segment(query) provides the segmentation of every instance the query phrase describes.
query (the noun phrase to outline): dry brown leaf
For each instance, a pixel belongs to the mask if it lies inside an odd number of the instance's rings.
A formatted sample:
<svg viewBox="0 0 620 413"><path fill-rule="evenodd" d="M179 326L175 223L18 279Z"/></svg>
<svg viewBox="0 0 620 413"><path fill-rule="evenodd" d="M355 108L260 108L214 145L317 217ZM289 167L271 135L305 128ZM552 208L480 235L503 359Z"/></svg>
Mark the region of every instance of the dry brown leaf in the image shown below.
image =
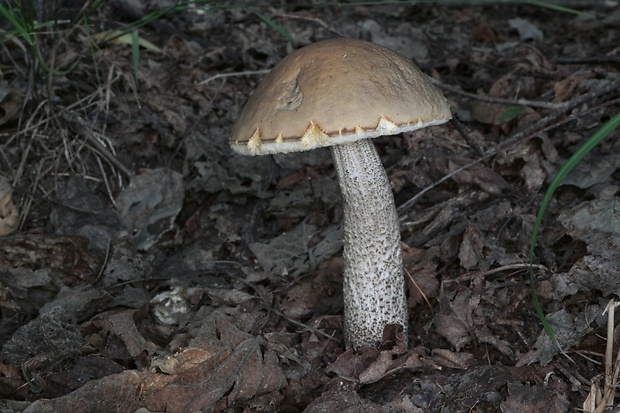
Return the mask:
<svg viewBox="0 0 620 413"><path fill-rule="evenodd" d="M570 403L564 394L557 394L553 391L542 386L535 386L513 382L508 383L509 397L501 403L501 412L506 413L536 412L561 413L569 412Z"/></svg>
<svg viewBox="0 0 620 413"><path fill-rule="evenodd" d="M386 406L382 406L361 398L357 392L348 390L340 391L327 392L312 402L304 411L306 413L332 413L336 412L343 413L356 413L360 412L371 413L383 413L392 412L393 410Z"/></svg>
<svg viewBox="0 0 620 413"><path fill-rule="evenodd" d="M463 235L463 239L459 249L459 258L461 266L468 271L477 266L482 258L484 245L483 234L476 228L470 225L466 229Z"/></svg>
<svg viewBox="0 0 620 413"><path fill-rule="evenodd" d="M472 340L469 334L469 330L463 322L453 314L436 314L435 323L437 333L444 337L458 352L461 349Z"/></svg>
<svg viewBox="0 0 620 413"><path fill-rule="evenodd" d="M183 176L179 173L168 168L158 168L149 170L143 170L141 174L132 176L129 184L116 198L119 214L127 227L131 232L131 238L138 249L147 251L165 233L172 230L177 215L182 208L184 196L183 187Z"/></svg>
<svg viewBox="0 0 620 413"><path fill-rule="evenodd" d="M477 186L489 194L500 195L503 190L510 187L508 183L496 172L489 168L481 164L477 164L471 166L452 177L454 181L460 184L465 184ZM451 172L456 170L464 165L469 163L470 160L460 158L452 158L448 160L449 169Z"/></svg>
<svg viewBox="0 0 620 413"><path fill-rule="evenodd" d="M514 95L512 85L514 82L515 75L512 71L500 77L489 89L488 96L496 98L509 98ZM501 106L497 108L501 108Z"/></svg>
<svg viewBox="0 0 620 413"><path fill-rule="evenodd" d="M604 309L601 305L594 304L586 307L585 311L575 315L569 314L566 310L562 309L551 314L546 315L547 320L555 334L558 343L564 349L568 349L578 343L584 336L592 331L594 327L591 321L599 317ZM544 366L551 362L554 356L559 352L558 345L550 339L546 332L543 329L539 334L533 350L521 356L517 363L517 367L527 365L535 362L539 362Z"/></svg>
<svg viewBox="0 0 620 413"><path fill-rule="evenodd" d="M584 73L577 73L567 78L557 82L554 85L554 95L553 102L562 102L570 99L573 95L575 89L579 84L582 80L595 77L597 75L592 72L588 72Z"/></svg>
<svg viewBox="0 0 620 413"><path fill-rule="evenodd" d="M175 377L174 381L156 389L150 394L144 396L146 402L145 406L151 410L175 412L196 411L221 411L234 405L248 400L258 395L266 394L281 389L286 383L286 379L278 363L276 354L271 351L262 352L261 348L265 343L264 339L251 337L244 341L230 354L226 349L204 362L196 363ZM217 363L210 362L213 358L217 359Z"/></svg>
<svg viewBox="0 0 620 413"><path fill-rule="evenodd" d="M500 119L505 108L504 106L497 104L490 103L482 101L475 101L471 103L470 112L473 119L479 122L490 125L499 125L503 123Z"/></svg>
<svg viewBox="0 0 620 413"><path fill-rule="evenodd" d="M139 393L143 385L142 378L145 374L134 371L125 371L125 372L90 381L80 388L62 397L54 399L40 399L31 404L25 411L41 413L72 412L93 412L124 413L134 411L140 407Z"/></svg>
<svg viewBox="0 0 620 413"><path fill-rule="evenodd" d="M387 351L382 351L379 355L364 371L360 373L359 378L360 383L365 384L373 383L379 380L385 376L386 372L392 367L394 363L393 354Z"/></svg>
<svg viewBox="0 0 620 413"><path fill-rule="evenodd" d="M264 349L267 343L260 337L253 337L235 328L221 311L216 311L208 319L207 326L213 329L209 338L204 336L176 355L154 360L150 370L138 372L126 372L91 381L74 392L56 399L37 402L30 407L42 412L67 412L102 411L109 413L123 413L141 408L145 408L151 411L165 411L171 413L193 411L221 411L259 396L268 394L284 387L287 381L274 351ZM129 322L126 316L121 316L121 321L111 323L119 328Z"/></svg>
<svg viewBox="0 0 620 413"><path fill-rule="evenodd" d="M461 369L465 370L470 366L475 364L475 359L473 354L467 353L458 353L451 351L447 349L433 349L432 352L433 359L436 364L443 367Z"/></svg>
<svg viewBox="0 0 620 413"><path fill-rule="evenodd" d="M108 317L106 323L110 333L120 337L131 356L136 357L142 353L143 351L154 350L152 343L147 343L145 339L139 333L135 324L133 317L134 310L129 310L114 314L113 314Z"/></svg>
<svg viewBox="0 0 620 413"><path fill-rule="evenodd" d="M454 348L459 351L473 339L472 333L477 333L478 329L473 320L474 314L474 310L479 306L481 299L479 295L473 294L468 290L464 290L459 292L450 300L449 304L451 312L437 315L435 322L437 328L437 332L449 341Z"/></svg>
<svg viewBox="0 0 620 413"><path fill-rule="evenodd" d="M410 280L408 276L405 276L409 293L408 304L411 308L424 301L423 295L427 299L436 297L439 286L439 281L437 275L437 264L436 259L439 253L439 247L432 247L426 250L418 249L403 244L403 266L413 279L415 283Z"/></svg>
<svg viewBox="0 0 620 413"><path fill-rule="evenodd" d="M10 184L4 177L0 176L0 236L5 236L14 232L17 228L19 224L19 211L13 200L13 192Z"/></svg>
<svg viewBox="0 0 620 413"><path fill-rule="evenodd" d="M325 369L327 373L333 373L346 380L353 381L357 381L361 373L365 370L376 360L380 353L377 349L367 347L363 347L356 353L351 350L349 350L339 355L337 359L332 363L328 365Z"/></svg>
<svg viewBox="0 0 620 413"><path fill-rule="evenodd" d="M4 97L0 103L0 126L12 120L17 119L21 111L23 103L23 97L20 93L16 92L8 92Z"/></svg>
<svg viewBox="0 0 620 413"><path fill-rule="evenodd" d="M514 352L511 348L510 343L495 336L490 333L490 332L483 328L476 328L474 331L477 339L479 342L489 344L499 351L503 354L511 358L515 357L514 356Z"/></svg>
<svg viewBox="0 0 620 413"><path fill-rule="evenodd" d="M287 291L282 304L282 312L287 316L294 319L299 319L310 316L315 311L315 307L320 299L320 294L323 292L317 288L313 279L305 279Z"/></svg>
<svg viewBox="0 0 620 413"><path fill-rule="evenodd" d="M527 70L538 73L555 74L556 72L556 66L547 58L548 54L544 53L533 45L528 43L521 43L515 50L514 57L518 59L517 68L521 68Z"/></svg>

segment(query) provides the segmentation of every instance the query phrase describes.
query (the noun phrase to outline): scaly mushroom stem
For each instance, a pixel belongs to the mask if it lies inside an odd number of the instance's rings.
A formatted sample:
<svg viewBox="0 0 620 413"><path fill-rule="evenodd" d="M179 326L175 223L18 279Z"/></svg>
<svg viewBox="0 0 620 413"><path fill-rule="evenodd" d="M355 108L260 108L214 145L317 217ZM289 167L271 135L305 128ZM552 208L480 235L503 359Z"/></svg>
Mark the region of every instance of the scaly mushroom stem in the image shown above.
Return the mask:
<svg viewBox="0 0 620 413"><path fill-rule="evenodd" d="M343 292L344 296L345 342L347 349L357 349L363 346L376 347L381 340L385 324L396 323L403 326L405 340L407 339L408 323L400 241L399 222L388 178L380 159L370 139L364 139L353 143L331 146L331 151L338 176L343 200L344 216L344 256L345 264Z"/></svg>

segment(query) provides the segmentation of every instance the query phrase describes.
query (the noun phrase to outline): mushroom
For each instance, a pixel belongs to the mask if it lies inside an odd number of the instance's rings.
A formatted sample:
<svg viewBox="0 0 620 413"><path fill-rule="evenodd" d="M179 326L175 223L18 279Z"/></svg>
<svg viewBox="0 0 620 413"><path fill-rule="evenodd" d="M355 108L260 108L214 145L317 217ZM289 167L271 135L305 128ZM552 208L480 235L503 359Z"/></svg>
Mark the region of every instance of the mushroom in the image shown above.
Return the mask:
<svg viewBox="0 0 620 413"><path fill-rule="evenodd" d="M441 124L452 118L448 103L417 67L399 53L375 44L355 39L332 39L318 42L302 48L287 56L265 77L247 103L235 125L230 141L232 149L243 155L259 155L305 151L320 147L330 147L342 194L344 217L344 328L345 344L348 349L358 349L363 346L375 347L381 342L385 326L392 323L402 326L405 343L408 336L408 322L398 216L388 178L371 138L411 131L428 126Z"/></svg>

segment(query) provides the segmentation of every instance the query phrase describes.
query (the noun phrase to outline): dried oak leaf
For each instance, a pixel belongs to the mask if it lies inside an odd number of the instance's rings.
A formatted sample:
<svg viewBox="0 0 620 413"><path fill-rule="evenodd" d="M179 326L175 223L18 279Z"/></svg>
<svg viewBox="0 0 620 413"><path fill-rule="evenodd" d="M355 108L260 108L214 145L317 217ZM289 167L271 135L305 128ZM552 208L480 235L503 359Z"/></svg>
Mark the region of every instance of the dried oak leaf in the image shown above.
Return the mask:
<svg viewBox="0 0 620 413"><path fill-rule="evenodd" d="M179 413L191 411L217 412L279 390L286 385L286 378L278 363L275 351L264 350L266 342L262 337L254 337L237 329L221 311L215 311L204 321L207 328L202 336L194 341L182 352L153 361L149 371L127 371L92 381L68 395L54 399L42 399L32 404L26 411L33 412L75 412L94 411L110 413L124 413L143 408L153 411L165 411L169 413Z"/></svg>
<svg viewBox="0 0 620 413"><path fill-rule="evenodd" d="M272 351L261 351L266 341L259 337L252 337L247 339L231 352L224 349L214 354L207 350L187 349L176 358L183 355L183 363L179 363L178 369L173 376L173 380L162 386L157 385L144 395L145 407L152 411L180 412L193 411L217 412L259 396L281 389L286 383L286 377L278 364L277 355Z"/></svg>
<svg viewBox="0 0 620 413"><path fill-rule="evenodd" d="M184 358L180 364L181 370L175 374L181 378L159 390L157 396L153 394L153 399L165 404L155 404L156 410L172 411L169 402L174 399L184 411L220 411L225 408L280 389L286 385L286 378L279 365L276 353L271 350L263 350L266 346L266 341L260 337L255 337L241 330L230 321L231 317L222 310L216 310L205 319L202 326L195 339L191 341L188 350L194 348L192 355L197 354L207 358L205 362L200 361L191 368L192 363ZM185 394L181 397L176 395Z"/></svg>

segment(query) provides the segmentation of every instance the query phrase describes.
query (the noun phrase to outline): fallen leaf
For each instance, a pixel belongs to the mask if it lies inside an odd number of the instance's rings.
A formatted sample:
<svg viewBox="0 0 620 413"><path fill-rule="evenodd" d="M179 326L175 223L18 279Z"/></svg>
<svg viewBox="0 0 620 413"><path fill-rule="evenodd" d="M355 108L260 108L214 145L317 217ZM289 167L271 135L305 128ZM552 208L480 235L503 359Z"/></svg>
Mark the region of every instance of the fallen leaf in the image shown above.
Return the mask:
<svg viewBox="0 0 620 413"><path fill-rule="evenodd" d="M578 72L561 81L555 82L553 89L554 89L554 97L553 102L561 102L569 100L572 97L576 87L577 87L582 80L592 78L596 76L595 72L590 72L580 73Z"/></svg>
<svg viewBox="0 0 620 413"><path fill-rule="evenodd" d="M481 232L476 228L470 225L466 229L463 235L463 238L459 250L459 258L461 266L468 271L477 266L482 257L484 245L483 236Z"/></svg>
<svg viewBox="0 0 620 413"><path fill-rule="evenodd" d="M514 382L508 382L508 389L509 396L500 404L502 413L516 413L542 411L550 413L564 413L569 411L570 404L565 394L557 394L553 391L541 386L535 386Z"/></svg>
<svg viewBox="0 0 620 413"><path fill-rule="evenodd" d="M379 350L368 347L363 347L357 352L350 350L346 351L338 356L336 360L328 365L325 370L329 373L333 373L346 380L353 381L358 381L359 375L364 371L376 360L380 353Z"/></svg>
<svg viewBox="0 0 620 413"><path fill-rule="evenodd" d="M575 315L571 315L563 309L550 314L546 315L547 320L555 335L561 348L566 350L575 345L587 334L592 331L594 327L591 322L601 314L604 308L596 304L592 304L587 307L585 311ZM551 340L545 330L542 330L539 335L534 345L535 349L523 355L517 362L517 367L527 365L536 362L540 362L543 366L548 364L559 351L557 344Z"/></svg>
<svg viewBox="0 0 620 413"><path fill-rule="evenodd" d="M508 23L510 27L517 30L522 41L542 41L544 37L543 32L533 23L527 19L518 18L508 19Z"/></svg>
<svg viewBox="0 0 620 413"><path fill-rule="evenodd" d="M316 399L303 411L306 413L357 413L361 412L368 413L386 413L395 411L388 406L382 406L361 398L357 392L344 390L345 391L339 391L327 392Z"/></svg>
<svg viewBox="0 0 620 413"><path fill-rule="evenodd" d="M182 174L166 168L147 170L140 174L132 177L129 186L120 193L116 200L120 215L128 229L132 232L131 236L137 248L141 250L147 250L165 233L173 228L174 221L183 204L184 190Z"/></svg>
<svg viewBox="0 0 620 413"><path fill-rule="evenodd" d="M620 196L617 195L620 188L614 185L610 185L602 189L599 194L598 198L590 201L583 201L572 208L561 212L558 219L567 230L571 231L601 231L607 233L620 234Z"/></svg>
<svg viewBox="0 0 620 413"><path fill-rule="evenodd" d="M57 363L76 357L82 349L84 341L78 327L60 307L56 307L19 328L3 346L0 355L2 359L7 360L14 366L22 366L30 360L36 357L37 361L36 369L46 369Z"/></svg>
<svg viewBox="0 0 620 413"><path fill-rule="evenodd" d="M22 108L23 104L23 97L21 93L15 91L11 91L6 94L0 102L0 125L5 124L10 121L18 118Z"/></svg>
<svg viewBox="0 0 620 413"><path fill-rule="evenodd" d="M434 321L436 328L438 334L445 338L456 351L459 351L473 339L470 336L468 327L457 317L453 314L437 314Z"/></svg>
<svg viewBox="0 0 620 413"><path fill-rule="evenodd" d="M9 182L2 176L0 176L0 236L5 236L14 232L19 227L19 210L13 200L13 192Z"/></svg>

